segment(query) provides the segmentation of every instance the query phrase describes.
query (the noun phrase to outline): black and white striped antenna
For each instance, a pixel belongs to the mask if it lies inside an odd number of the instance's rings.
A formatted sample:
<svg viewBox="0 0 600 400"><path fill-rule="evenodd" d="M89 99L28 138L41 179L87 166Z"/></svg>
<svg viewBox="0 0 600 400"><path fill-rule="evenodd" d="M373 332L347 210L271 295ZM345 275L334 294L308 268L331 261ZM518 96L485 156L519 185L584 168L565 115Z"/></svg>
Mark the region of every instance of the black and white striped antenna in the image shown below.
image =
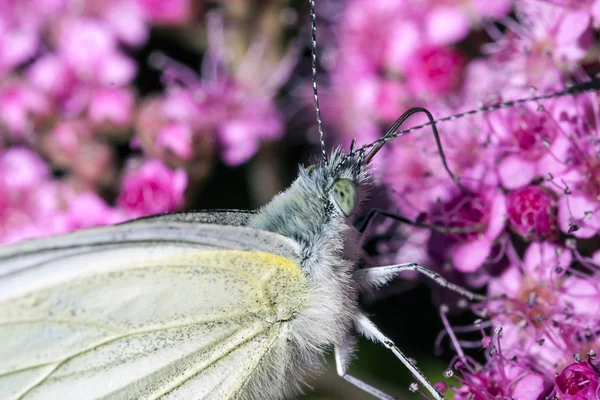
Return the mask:
<svg viewBox="0 0 600 400"><path fill-rule="evenodd" d="M312 68L312 80L314 101L316 112L316 117L322 155L324 163L327 163L327 153L325 143L324 133L322 125L321 113L318 96L317 79L317 66L316 43L316 29L317 31L316 23L315 0L310 0L311 33L311 46Z"/></svg>

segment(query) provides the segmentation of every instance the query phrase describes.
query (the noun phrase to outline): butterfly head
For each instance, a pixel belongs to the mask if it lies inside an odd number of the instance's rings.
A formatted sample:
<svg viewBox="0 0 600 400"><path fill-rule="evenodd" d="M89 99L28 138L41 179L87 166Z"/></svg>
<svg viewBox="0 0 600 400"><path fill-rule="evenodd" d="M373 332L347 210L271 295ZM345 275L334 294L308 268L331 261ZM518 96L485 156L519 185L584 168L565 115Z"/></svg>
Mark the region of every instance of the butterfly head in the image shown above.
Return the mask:
<svg viewBox="0 0 600 400"><path fill-rule="evenodd" d="M333 208L338 215L345 217L351 217L357 213L361 200L365 199L369 184L369 171L364 161L363 153L347 154L339 149L333 151L327 161L300 168L298 179L304 182L307 187L311 188L313 193L320 193L322 199Z"/></svg>

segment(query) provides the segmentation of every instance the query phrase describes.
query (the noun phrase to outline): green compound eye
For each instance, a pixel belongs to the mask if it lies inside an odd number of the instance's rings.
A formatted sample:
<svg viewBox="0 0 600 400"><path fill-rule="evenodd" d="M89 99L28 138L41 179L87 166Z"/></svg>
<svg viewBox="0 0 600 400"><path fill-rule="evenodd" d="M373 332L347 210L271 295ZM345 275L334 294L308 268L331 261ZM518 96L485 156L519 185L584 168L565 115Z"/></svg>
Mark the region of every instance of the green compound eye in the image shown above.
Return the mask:
<svg viewBox="0 0 600 400"><path fill-rule="evenodd" d="M334 183L332 191L332 196L335 202L344 215L347 217L353 214L356 210L358 204L358 200L357 189L355 185L351 180L347 179L340 179Z"/></svg>

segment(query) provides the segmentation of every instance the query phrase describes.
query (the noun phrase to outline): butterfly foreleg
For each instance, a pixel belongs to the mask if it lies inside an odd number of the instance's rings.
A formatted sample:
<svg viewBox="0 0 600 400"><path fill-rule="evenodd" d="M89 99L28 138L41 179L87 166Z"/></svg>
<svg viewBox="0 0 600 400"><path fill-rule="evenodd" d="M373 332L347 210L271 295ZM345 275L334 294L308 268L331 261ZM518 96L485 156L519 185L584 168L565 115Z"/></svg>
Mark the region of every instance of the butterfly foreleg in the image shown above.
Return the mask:
<svg viewBox="0 0 600 400"><path fill-rule="evenodd" d="M388 283L396 277L398 273L406 271L416 271L435 281L439 285L457 293L472 301L481 301L492 300L485 296L474 293L458 285L451 283L439 274L415 263L408 263L404 264L400 264L359 269L354 272L354 278L362 288L375 287L379 287Z"/></svg>

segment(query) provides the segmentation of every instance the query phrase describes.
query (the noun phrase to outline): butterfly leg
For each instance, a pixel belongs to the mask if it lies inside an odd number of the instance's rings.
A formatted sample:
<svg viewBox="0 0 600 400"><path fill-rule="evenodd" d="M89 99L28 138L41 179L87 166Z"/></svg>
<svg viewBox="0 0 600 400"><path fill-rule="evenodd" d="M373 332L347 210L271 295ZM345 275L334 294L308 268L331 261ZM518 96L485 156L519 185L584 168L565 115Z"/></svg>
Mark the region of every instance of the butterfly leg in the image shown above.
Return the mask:
<svg viewBox="0 0 600 400"><path fill-rule="evenodd" d="M381 343L393 353L409 370L412 374L430 393L435 400L444 400L444 398L433 385L425 376L401 351L398 347L396 347L392 340L387 337L363 314L357 314L355 321L355 328L364 336L373 341Z"/></svg>
<svg viewBox="0 0 600 400"><path fill-rule="evenodd" d="M383 392L352 376L347 374L347 367L350 360L350 356L352 352L351 340L350 336L348 339L334 348L336 367L338 375L355 386L364 391L381 400L394 400L395 398Z"/></svg>
<svg viewBox="0 0 600 400"><path fill-rule="evenodd" d="M439 274L415 263L402 264L374 267L359 269L354 272L354 277L361 287L367 288L383 286L395 278L398 273L405 271L416 271L435 281L439 285L457 293L472 301L484 301L494 299L474 293L458 285L452 283L448 281Z"/></svg>

